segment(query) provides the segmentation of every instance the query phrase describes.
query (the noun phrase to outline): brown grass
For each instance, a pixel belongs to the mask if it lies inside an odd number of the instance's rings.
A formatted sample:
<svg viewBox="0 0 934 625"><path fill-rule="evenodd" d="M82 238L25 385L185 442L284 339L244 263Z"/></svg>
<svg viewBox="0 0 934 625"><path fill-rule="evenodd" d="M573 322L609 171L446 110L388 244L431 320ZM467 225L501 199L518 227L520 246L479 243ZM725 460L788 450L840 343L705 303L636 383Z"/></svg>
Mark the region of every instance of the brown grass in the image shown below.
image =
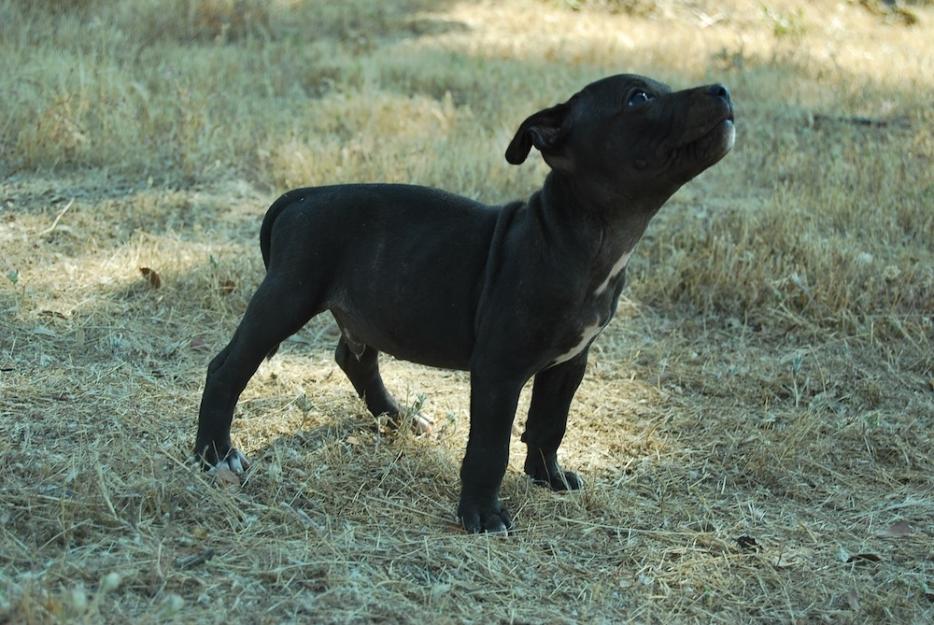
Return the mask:
<svg viewBox="0 0 934 625"><path fill-rule="evenodd" d="M0 622L17 623L925 623L934 621L934 459L934 210L932 117L934 13L929 3L910 4L913 25L881 4L731 0L715 3L518 0L509 2L231 0L0 2L0 468ZM518 440L503 491L520 529L510 538L464 535L453 520L468 401L466 375L386 360L386 382L409 407L423 402L443 427L431 440L379 432L330 357L336 329L325 316L315 320L260 369L241 401L233 436L257 464L243 488L225 491L186 466L206 362L229 337L263 271L256 243L260 217L272 198L289 186L359 180L405 181L437 186L494 203L523 196L540 184L545 169L539 158L520 168L507 167L501 155L518 121L598 77L620 71L648 73L680 87L718 79L730 85L737 103L738 146L728 159L675 195L639 245L618 317L594 346L590 368L574 405L562 458L587 478L587 491L562 497L534 487L522 476ZM142 266L158 273L159 287L139 273Z"/></svg>

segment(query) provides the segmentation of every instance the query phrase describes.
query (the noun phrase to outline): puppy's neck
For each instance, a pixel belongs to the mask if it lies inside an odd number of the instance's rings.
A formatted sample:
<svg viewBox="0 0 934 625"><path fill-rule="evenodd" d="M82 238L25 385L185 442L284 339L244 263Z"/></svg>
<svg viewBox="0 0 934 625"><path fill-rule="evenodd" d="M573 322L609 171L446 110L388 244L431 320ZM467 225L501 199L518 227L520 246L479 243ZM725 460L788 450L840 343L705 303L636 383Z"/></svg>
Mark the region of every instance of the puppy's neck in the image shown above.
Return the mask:
<svg viewBox="0 0 934 625"><path fill-rule="evenodd" d="M600 187L591 181L581 181L577 176L553 170L548 175L541 191L541 206L549 222L561 224L561 229L579 250L589 252L600 271L606 268L602 265L614 265L621 258L630 254L651 220L672 193L654 193L642 192L638 195L628 194Z"/></svg>

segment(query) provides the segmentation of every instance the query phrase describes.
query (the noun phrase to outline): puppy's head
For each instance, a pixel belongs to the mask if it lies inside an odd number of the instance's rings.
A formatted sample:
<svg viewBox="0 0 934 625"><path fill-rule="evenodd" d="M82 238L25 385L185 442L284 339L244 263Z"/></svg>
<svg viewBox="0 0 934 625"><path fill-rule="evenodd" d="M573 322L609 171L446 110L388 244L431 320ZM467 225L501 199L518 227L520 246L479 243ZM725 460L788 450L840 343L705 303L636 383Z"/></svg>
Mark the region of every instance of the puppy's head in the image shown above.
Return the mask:
<svg viewBox="0 0 934 625"><path fill-rule="evenodd" d="M668 86L648 78L634 75L617 75L590 84L566 102L535 113L522 123L506 151L506 159L513 164L520 164L525 160L532 146L538 149L552 169L570 174L611 195L631 196L646 193L669 195L686 182L717 162L729 152L734 142L733 106L727 88L718 84L672 92Z"/></svg>

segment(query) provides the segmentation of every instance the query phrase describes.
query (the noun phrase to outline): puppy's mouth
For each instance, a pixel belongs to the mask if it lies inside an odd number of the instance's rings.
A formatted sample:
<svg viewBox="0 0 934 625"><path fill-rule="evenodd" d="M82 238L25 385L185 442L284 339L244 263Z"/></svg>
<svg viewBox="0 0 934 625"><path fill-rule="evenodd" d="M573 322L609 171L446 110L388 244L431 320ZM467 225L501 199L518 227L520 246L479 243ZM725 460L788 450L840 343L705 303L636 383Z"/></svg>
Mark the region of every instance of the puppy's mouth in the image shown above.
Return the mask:
<svg viewBox="0 0 934 625"><path fill-rule="evenodd" d="M685 155L691 160L697 161L710 159L715 162L727 154L732 148L735 142L735 135L734 116L732 110L730 110L710 124L700 127L697 131L690 133L687 138L674 147L672 151L672 157Z"/></svg>
<svg viewBox="0 0 934 625"><path fill-rule="evenodd" d="M681 149L703 141L720 132L728 132L733 129L734 121L734 116L731 110L718 117L715 121L705 125L697 127L694 131L687 133L685 138L676 145L674 149Z"/></svg>

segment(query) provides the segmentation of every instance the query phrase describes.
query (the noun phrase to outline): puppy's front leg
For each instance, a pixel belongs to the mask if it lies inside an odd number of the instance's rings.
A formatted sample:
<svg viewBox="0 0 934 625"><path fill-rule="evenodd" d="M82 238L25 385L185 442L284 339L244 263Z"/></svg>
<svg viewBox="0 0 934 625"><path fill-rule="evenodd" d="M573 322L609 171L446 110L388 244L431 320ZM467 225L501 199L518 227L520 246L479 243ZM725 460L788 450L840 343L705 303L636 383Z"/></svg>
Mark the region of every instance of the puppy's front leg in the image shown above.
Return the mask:
<svg viewBox="0 0 934 625"><path fill-rule="evenodd" d="M557 460L557 450L564 436L571 401L583 377L586 367L588 349L572 359L539 372L535 377L526 429L521 438L528 446L524 469L536 484L547 486L556 491L580 489L583 485L581 478L573 472L562 470Z"/></svg>
<svg viewBox="0 0 934 625"><path fill-rule="evenodd" d="M462 487L458 515L465 529L470 533L487 532L505 532L512 526L509 514L503 507L499 499L499 491L508 461L510 435L520 392L525 379L520 376L510 376L495 368L483 368L473 365L471 375L470 429L466 453L461 470Z"/></svg>

